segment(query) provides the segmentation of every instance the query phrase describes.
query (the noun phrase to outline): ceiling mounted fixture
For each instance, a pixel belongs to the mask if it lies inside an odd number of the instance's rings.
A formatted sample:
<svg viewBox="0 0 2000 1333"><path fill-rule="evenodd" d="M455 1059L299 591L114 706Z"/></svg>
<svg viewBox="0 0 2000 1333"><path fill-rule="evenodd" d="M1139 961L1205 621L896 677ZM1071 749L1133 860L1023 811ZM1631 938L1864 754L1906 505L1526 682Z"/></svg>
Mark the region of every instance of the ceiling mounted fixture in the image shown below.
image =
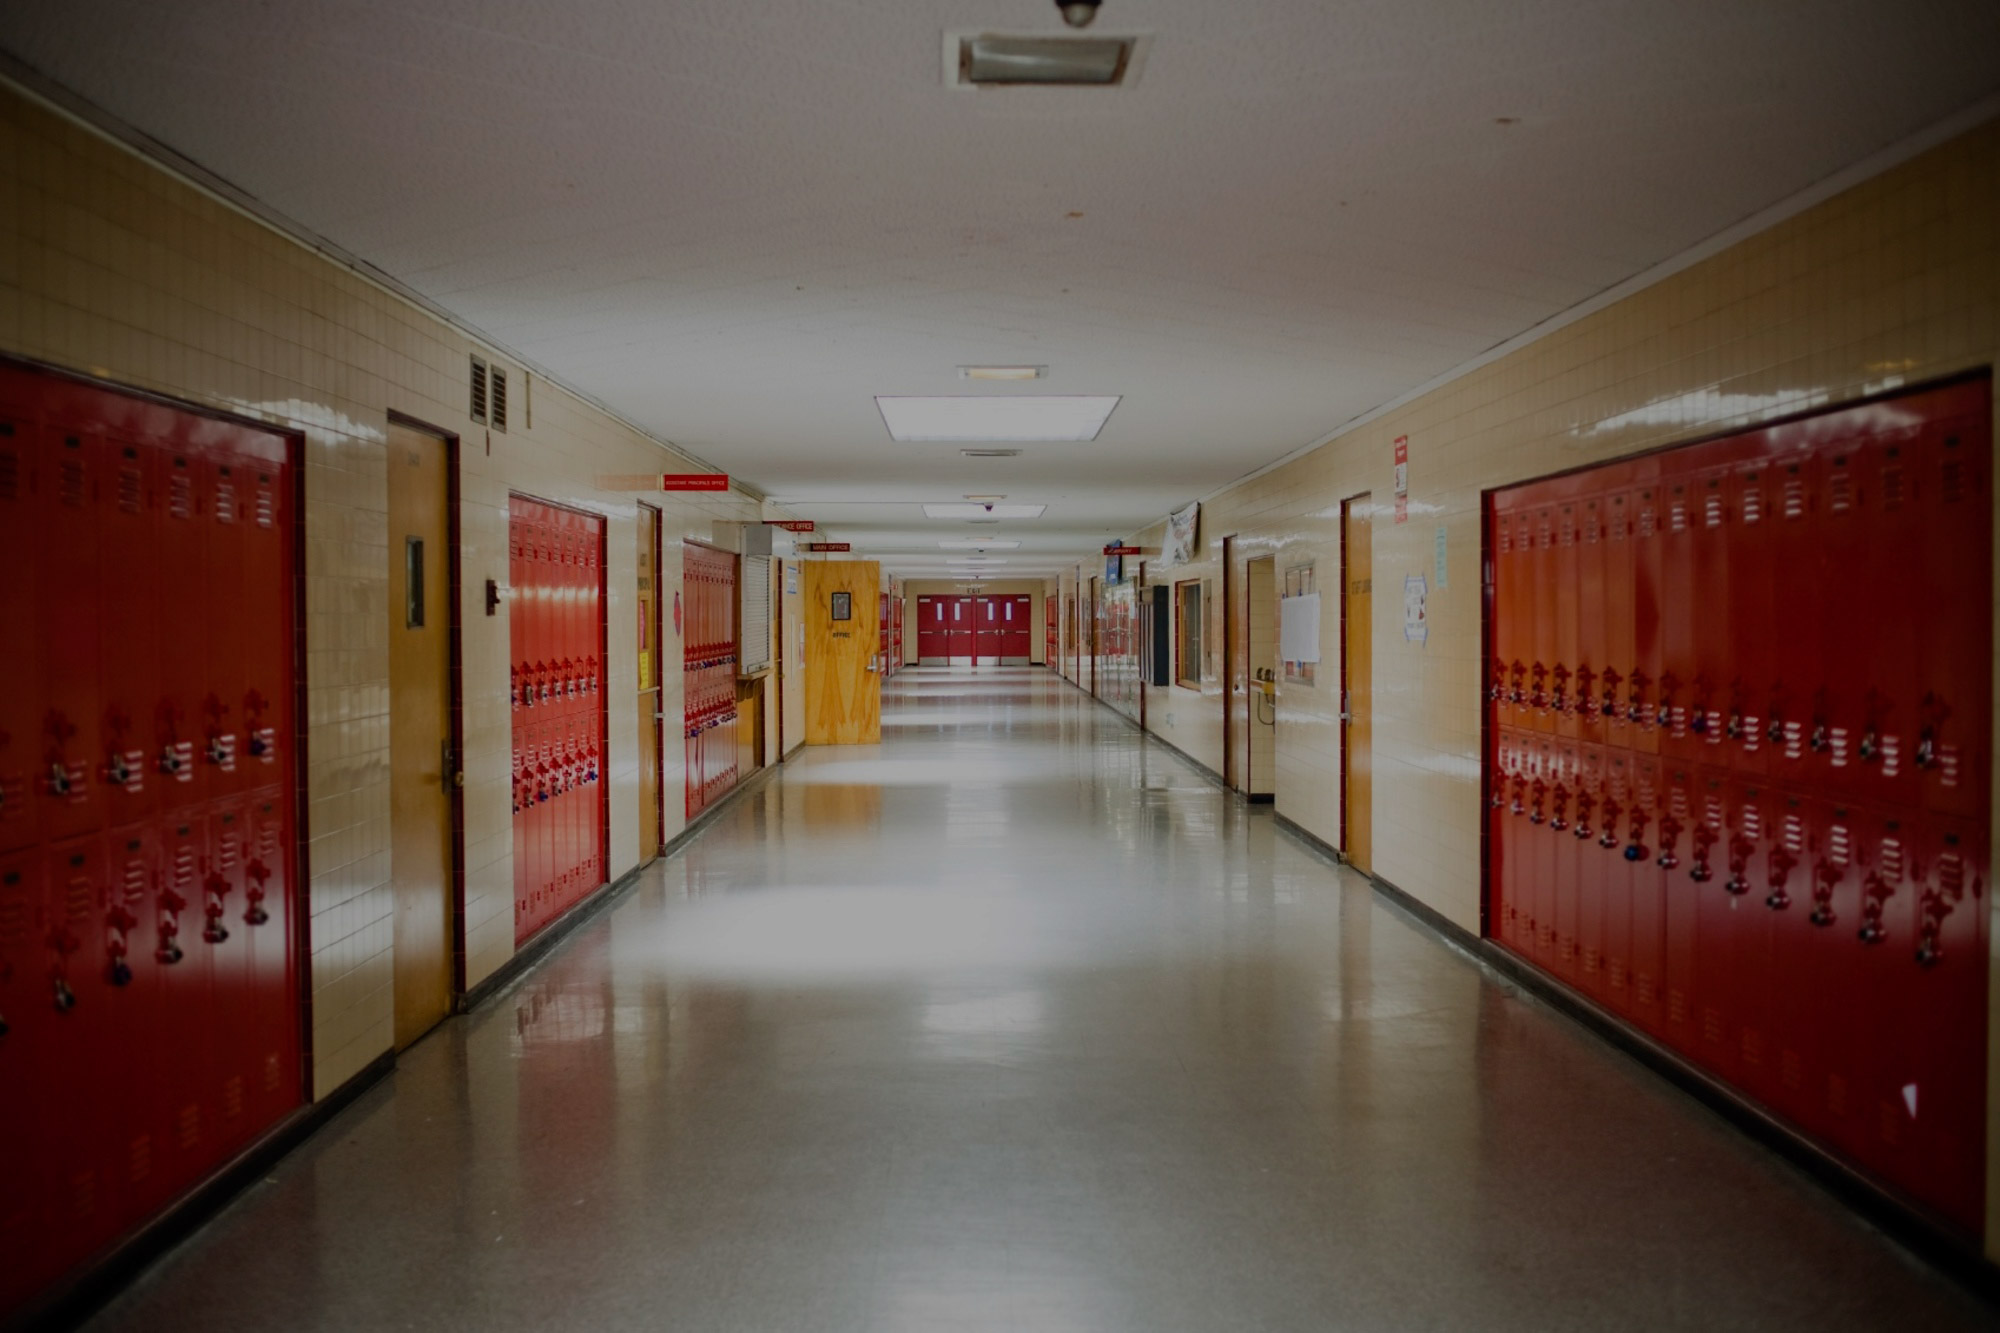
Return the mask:
<svg viewBox="0 0 2000 1333"><path fill-rule="evenodd" d="M1135 35L1084 37L1044 33L1013 34L946 32L946 83L961 89L1044 86L1073 87L1118 87L1135 83L1143 57L1143 40Z"/></svg>
<svg viewBox="0 0 2000 1333"><path fill-rule="evenodd" d="M1017 457L1023 452L1019 449L1005 448L969 448L960 450L962 456L970 458L1006 458Z"/></svg>
<svg viewBox="0 0 2000 1333"><path fill-rule="evenodd" d="M892 439L903 442L1093 442L1122 398L1116 395L1044 395L1040 396L877 396L875 400Z"/></svg>
<svg viewBox="0 0 2000 1333"><path fill-rule="evenodd" d="M1047 505L1018 503L1011 504L989 503L945 503L922 505L926 517L943 519L1024 518L1041 517Z"/></svg>
<svg viewBox="0 0 2000 1333"><path fill-rule="evenodd" d="M1018 549L1022 543L1018 540L996 540L968 538L941 540L938 544L940 548L948 550L965 550L982 551L990 549Z"/></svg>
<svg viewBox="0 0 2000 1333"><path fill-rule="evenodd" d="M1046 377L1048 368L1044 366L994 366L962 365L958 367L960 378L977 381L1030 381Z"/></svg>
<svg viewBox="0 0 2000 1333"><path fill-rule="evenodd" d="M1005 494L973 494L969 493L962 496L964 500L981 503L999 502L1007 498Z"/></svg>
<svg viewBox="0 0 2000 1333"><path fill-rule="evenodd" d="M1102 0L1056 0L1057 7L1067 25L1071 27L1081 29L1090 26L1097 16Z"/></svg>

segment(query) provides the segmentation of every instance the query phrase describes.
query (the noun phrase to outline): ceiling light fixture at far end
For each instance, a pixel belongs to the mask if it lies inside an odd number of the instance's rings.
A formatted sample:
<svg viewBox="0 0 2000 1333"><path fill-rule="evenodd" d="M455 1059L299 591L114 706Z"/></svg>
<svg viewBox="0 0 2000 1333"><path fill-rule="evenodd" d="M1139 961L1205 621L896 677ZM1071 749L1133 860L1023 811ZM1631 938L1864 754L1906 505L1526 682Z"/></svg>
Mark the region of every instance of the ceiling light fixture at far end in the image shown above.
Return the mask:
<svg viewBox="0 0 2000 1333"><path fill-rule="evenodd" d="M962 456L970 458L1007 458L1018 457L1023 451L1017 448L965 448L960 450Z"/></svg>
<svg viewBox="0 0 2000 1333"><path fill-rule="evenodd" d="M1091 26L1097 15L1102 0L1056 0L1058 8L1066 24L1071 27L1080 29Z"/></svg>
<svg viewBox="0 0 2000 1333"><path fill-rule="evenodd" d="M1046 378L1048 369L1044 366L961 365L957 368L960 378L976 381L1028 381Z"/></svg>
<svg viewBox="0 0 2000 1333"><path fill-rule="evenodd" d="M978 538L940 540L938 544L941 549L950 550L982 551L989 549L1002 549L1007 550L1018 549L1021 545L1020 540L995 540Z"/></svg>

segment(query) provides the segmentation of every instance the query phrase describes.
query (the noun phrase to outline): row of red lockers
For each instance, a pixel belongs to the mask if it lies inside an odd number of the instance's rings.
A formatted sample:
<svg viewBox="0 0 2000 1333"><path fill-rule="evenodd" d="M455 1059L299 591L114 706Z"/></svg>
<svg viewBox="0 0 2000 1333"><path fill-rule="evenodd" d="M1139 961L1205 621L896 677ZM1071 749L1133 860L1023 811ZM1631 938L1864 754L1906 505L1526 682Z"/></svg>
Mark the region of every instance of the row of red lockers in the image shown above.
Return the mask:
<svg viewBox="0 0 2000 1333"><path fill-rule="evenodd" d="M296 833L293 766L294 466L284 437L14 366L0 366L0 621L13 633L0 667L0 1087L0 1292L0 1310L14 1307L185 1191L302 1100L293 907Z"/></svg>
<svg viewBox="0 0 2000 1333"><path fill-rule="evenodd" d="M605 882L604 701L600 671L605 635L602 600L604 519L524 497L510 497L510 616L516 936L523 941Z"/></svg>
<svg viewBox="0 0 2000 1333"><path fill-rule="evenodd" d="M918 595L918 651L920 659L963 657L984 660L1016 657L1026 660L1031 654L1031 595L973 596Z"/></svg>
<svg viewBox="0 0 2000 1333"><path fill-rule="evenodd" d="M697 542L683 545L683 588L685 597L686 631L684 639L684 736L686 751L686 816L691 818L733 788L738 778L737 647L736 641L738 556Z"/></svg>
<svg viewBox="0 0 2000 1333"><path fill-rule="evenodd" d="M1987 805L1991 602L1988 392L1984 380L1849 409L1516 489L1495 496L1489 927L1498 938L1905 1192L1971 1230L1982 1219L1985 1098Z"/></svg>

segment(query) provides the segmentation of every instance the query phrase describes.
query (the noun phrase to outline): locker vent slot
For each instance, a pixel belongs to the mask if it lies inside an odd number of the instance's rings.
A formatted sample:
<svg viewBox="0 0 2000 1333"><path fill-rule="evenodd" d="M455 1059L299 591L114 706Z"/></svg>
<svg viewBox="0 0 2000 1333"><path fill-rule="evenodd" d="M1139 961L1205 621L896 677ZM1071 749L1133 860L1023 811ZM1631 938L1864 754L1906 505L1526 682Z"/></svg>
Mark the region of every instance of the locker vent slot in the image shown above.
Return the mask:
<svg viewBox="0 0 2000 1333"><path fill-rule="evenodd" d="M29 912L28 905L17 896L0 901L0 946L18 947L28 940Z"/></svg>
<svg viewBox="0 0 2000 1333"><path fill-rule="evenodd" d="M1720 527L1723 521L1724 509L1721 495L1712 489L1704 500L1704 525L1709 528Z"/></svg>
<svg viewBox="0 0 2000 1333"><path fill-rule="evenodd" d="M470 359L470 395L469 416L474 423L485 424L488 419L488 365L483 359L473 355Z"/></svg>
<svg viewBox="0 0 2000 1333"><path fill-rule="evenodd" d="M58 497L61 503L71 506L82 506L86 495L86 477L83 461L79 458L65 456L60 460L58 478Z"/></svg>
<svg viewBox="0 0 2000 1333"><path fill-rule="evenodd" d="M176 459L169 485L168 511L171 517L178 519L191 519L194 511L194 494L192 478L187 474L185 460Z"/></svg>
<svg viewBox="0 0 2000 1333"><path fill-rule="evenodd" d="M141 468L135 463L126 463L120 466L118 473L117 498L118 508L124 513L139 514L143 506L143 476Z"/></svg>
<svg viewBox="0 0 2000 1333"><path fill-rule="evenodd" d="M1672 532L1678 533L1685 531L1688 525L1687 512L1685 503L1677 498L1670 503L1668 528Z"/></svg>
<svg viewBox="0 0 2000 1333"><path fill-rule="evenodd" d="M19 498L20 457L17 449L11 446L0 451L0 500L14 501Z"/></svg>
<svg viewBox="0 0 2000 1333"><path fill-rule="evenodd" d="M1900 508L1904 497L1903 470L1898 464L1883 468L1881 475L1881 490L1882 504L1885 511L1892 511Z"/></svg>
<svg viewBox="0 0 2000 1333"><path fill-rule="evenodd" d="M66 919L75 920L87 919L91 915L92 899L91 885L89 879L79 876L69 880L65 886L63 897L63 909Z"/></svg>
<svg viewBox="0 0 2000 1333"><path fill-rule="evenodd" d="M1829 864L1837 868L1846 868L1850 863L1852 852L1851 836L1845 824L1834 824L1829 832L1828 853Z"/></svg>
<svg viewBox="0 0 2000 1333"><path fill-rule="evenodd" d="M257 526L268 529L276 526L276 501L274 491L267 479L262 479L256 493L254 520Z"/></svg>
<svg viewBox="0 0 2000 1333"><path fill-rule="evenodd" d="M152 1168L151 1138L149 1134L142 1134L131 1140L129 1148L128 1168L129 1180L135 1183L142 1181L150 1176Z"/></svg>
<svg viewBox="0 0 2000 1333"><path fill-rule="evenodd" d="M1740 509L1742 522L1746 524L1755 524L1761 520L1763 513L1761 488L1755 485L1747 485L1742 493Z"/></svg>
<svg viewBox="0 0 2000 1333"><path fill-rule="evenodd" d="M1806 509L1804 483L1800 478L1793 476L1787 478L1784 483L1782 495L1783 515L1787 520L1793 520L1803 517Z"/></svg>
<svg viewBox="0 0 2000 1333"><path fill-rule="evenodd" d="M1836 468L1829 477L1828 490L1829 512L1836 514L1845 514L1852 509L1853 504L1851 475L1844 465L1845 460L1836 460Z"/></svg>
<svg viewBox="0 0 2000 1333"><path fill-rule="evenodd" d="M1955 502L1963 499L1966 491L1964 460L1954 457L1945 459L1941 473L1941 489L1942 499L1946 502Z"/></svg>
<svg viewBox="0 0 2000 1333"><path fill-rule="evenodd" d="M237 517L237 498L233 481L225 476L217 480L214 509L216 520L221 523L233 524Z"/></svg>
<svg viewBox="0 0 2000 1333"><path fill-rule="evenodd" d="M489 417L492 428L498 432L505 433L508 425L508 394L506 373L498 367L491 367L489 377Z"/></svg>

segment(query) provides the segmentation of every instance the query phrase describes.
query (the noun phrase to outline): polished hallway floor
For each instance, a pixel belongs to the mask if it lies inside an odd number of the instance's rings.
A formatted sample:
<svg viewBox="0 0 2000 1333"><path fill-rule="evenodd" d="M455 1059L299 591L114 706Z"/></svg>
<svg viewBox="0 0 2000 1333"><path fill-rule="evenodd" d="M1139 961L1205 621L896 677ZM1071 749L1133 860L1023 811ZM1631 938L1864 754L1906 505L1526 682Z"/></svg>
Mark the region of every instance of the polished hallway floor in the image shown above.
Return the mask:
<svg viewBox="0 0 2000 1333"><path fill-rule="evenodd" d="M1588 1034L1498 982L1121 720L1039 669L907 672L887 685L882 746L806 750L507 993L407 1052L399 1069L112 1306L93 1328L170 1329L1147 1330L1980 1327L1992 1316L1730 1128Z"/></svg>

